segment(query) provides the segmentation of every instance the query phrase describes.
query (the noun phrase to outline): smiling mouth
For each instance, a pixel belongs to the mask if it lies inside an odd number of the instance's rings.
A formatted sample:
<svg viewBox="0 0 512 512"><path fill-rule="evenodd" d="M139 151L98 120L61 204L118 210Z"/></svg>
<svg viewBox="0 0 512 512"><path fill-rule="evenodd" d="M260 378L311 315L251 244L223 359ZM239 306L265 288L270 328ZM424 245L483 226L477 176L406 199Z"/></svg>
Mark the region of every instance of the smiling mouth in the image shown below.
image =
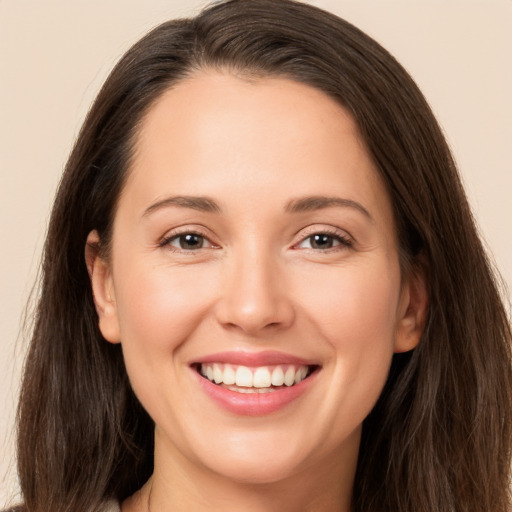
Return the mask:
<svg viewBox="0 0 512 512"><path fill-rule="evenodd" d="M192 366L202 377L217 385L239 393L268 393L295 386L309 377L319 368L317 365L294 365L290 364L254 367L221 363L196 363Z"/></svg>

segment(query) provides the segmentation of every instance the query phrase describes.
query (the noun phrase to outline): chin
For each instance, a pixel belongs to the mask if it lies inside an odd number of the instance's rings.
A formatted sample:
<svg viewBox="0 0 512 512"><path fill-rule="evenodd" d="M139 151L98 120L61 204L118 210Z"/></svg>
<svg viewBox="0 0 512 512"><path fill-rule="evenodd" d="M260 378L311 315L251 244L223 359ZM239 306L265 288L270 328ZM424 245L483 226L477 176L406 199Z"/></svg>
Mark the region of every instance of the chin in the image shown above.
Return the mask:
<svg viewBox="0 0 512 512"><path fill-rule="evenodd" d="M285 460L274 459L272 460L252 460L248 458L241 459L233 458L228 460L223 464L218 464L211 468L216 474L237 484L256 485L268 485L280 482L287 479L297 472L297 465L289 459Z"/></svg>
<svg viewBox="0 0 512 512"><path fill-rule="evenodd" d="M198 451L199 445L194 443L196 450L196 456L201 458L202 465L212 472L233 482L250 485L259 485L272 484L284 481L305 471L309 468L320 468L319 461L326 459L326 455L333 452L331 443L323 447L323 440L311 438L303 435L302 429L294 432L292 428L272 429L267 425L264 431L256 431L227 435L224 431L224 437L221 433L208 443L201 443L204 450ZM207 445L214 446L214 449L207 450Z"/></svg>

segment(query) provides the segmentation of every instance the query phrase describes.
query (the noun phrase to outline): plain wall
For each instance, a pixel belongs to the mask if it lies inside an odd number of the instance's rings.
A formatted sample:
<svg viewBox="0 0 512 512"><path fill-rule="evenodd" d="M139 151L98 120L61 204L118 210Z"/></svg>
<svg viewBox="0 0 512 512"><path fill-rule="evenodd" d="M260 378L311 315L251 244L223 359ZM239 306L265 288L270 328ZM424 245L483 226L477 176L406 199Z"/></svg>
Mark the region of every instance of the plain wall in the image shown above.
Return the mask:
<svg viewBox="0 0 512 512"><path fill-rule="evenodd" d="M23 309L35 279L48 215L62 168L87 110L109 70L126 49L152 27L166 19L193 14L207 2L194 0L0 0L0 241L0 508L16 499L17 487L15 473L13 426L16 400L25 345L19 334ZM363 29L390 50L413 76L433 107L456 157L479 225L508 286L512 287L512 40L512 0L396 0L317 0L310 3L329 9Z"/></svg>

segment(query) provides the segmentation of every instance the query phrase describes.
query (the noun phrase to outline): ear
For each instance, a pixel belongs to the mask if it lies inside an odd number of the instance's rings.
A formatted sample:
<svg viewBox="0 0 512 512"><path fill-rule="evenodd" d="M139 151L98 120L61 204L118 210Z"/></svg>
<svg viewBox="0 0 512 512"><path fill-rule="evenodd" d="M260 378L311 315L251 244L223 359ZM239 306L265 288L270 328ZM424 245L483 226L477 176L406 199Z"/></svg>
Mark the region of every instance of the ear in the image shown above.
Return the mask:
<svg viewBox="0 0 512 512"><path fill-rule="evenodd" d="M423 265L419 265L410 271L402 286L398 315L398 321L394 349L395 352L406 352L411 350L417 346L420 340L425 328L428 311L428 296L425 267Z"/></svg>
<svg viewBox="0 0 512 512"><path fill-rule="evenodd" d="M100 255L100 251L99 247L100 239L96 229L88 234L85 250L85 257L93 294L94 301L99 320L99 328L104 338L111 343L120 343L120 331L112 275L110 265Z"/></svg>

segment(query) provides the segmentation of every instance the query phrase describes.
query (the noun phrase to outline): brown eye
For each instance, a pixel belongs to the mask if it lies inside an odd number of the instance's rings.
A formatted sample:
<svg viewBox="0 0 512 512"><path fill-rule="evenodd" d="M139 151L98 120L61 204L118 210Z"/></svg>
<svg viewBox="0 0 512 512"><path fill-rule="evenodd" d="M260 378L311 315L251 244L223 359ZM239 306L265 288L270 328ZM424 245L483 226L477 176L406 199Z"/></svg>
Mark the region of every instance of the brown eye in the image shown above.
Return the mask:
<svg viewBox="0 0 512 512"><path fill-rule="evenodd" d="M326 233L315 233L303 239L298 246L301 249L312 249L320 251L325 251L337 247L351 247L352 243L350 239L343 237L342 235Z"/></svg>
<svg viewBox="0 0 512 512"><path fill-rule="evenodd" d="M197 250L203 248L207 245L207 241L203 236L193 233L184 233L186 234L181 234L174 237L169 241L169 245L178 248L182 250Z"/></svg>
<svg viewBox="0 0 512 512"><path fill-rule="evenodd" d="M316 249L328 249L333 247L335 243L335 239L332 236L324 234L315 234L310 237L310 244L311 248Z"/></svg>
<svg viewBox="0 0 512 512"><path fill-rule="evenodd" d="M299 247L302 248L320 250L326 250L343 244L346 245L345 241L340 238L340 237L327 234L328 233L318 233L307 237L299 245Z"/></svg>

